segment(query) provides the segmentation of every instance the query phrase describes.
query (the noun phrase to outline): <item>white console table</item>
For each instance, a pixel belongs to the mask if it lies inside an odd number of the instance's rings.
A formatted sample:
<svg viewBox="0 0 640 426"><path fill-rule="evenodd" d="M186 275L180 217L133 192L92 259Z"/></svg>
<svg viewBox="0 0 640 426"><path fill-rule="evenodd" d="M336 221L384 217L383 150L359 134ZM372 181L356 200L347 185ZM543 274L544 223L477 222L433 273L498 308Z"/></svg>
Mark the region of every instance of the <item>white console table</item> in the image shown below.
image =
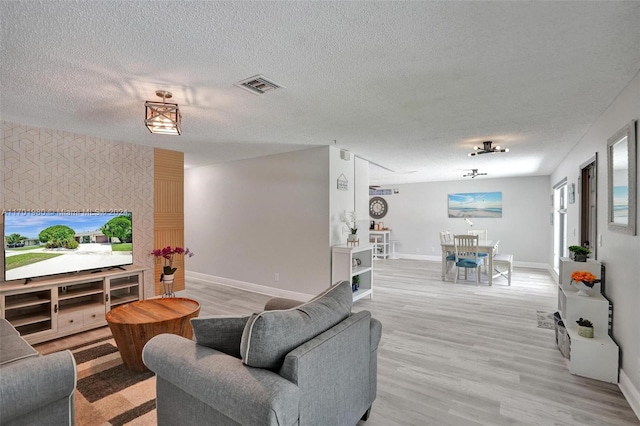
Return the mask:
<svg viewBox="0 0 640 426"><path fill-rule="evenodd" d="M124 267L125 270L113 270L96 273L86 272L49 277L36 278L26 284L14 281L0 283L0 317L9 321L30 344L38 343L66 336L106 325L105 314L115 306L143 299L144 275L146 268L132 265Z"/></svg>

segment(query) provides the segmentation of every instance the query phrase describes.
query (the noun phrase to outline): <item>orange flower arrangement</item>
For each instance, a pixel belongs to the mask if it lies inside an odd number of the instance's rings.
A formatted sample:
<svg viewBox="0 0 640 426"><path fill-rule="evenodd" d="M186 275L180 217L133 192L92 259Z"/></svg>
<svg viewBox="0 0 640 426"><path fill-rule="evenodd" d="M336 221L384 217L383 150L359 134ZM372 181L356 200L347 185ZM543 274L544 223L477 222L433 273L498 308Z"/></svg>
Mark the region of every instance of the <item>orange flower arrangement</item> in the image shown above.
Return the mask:
<svg viewBox="0 0 640 426"><path fill-rule="evenodd" d="M595 275L587 271L574 271L571 275L572 282L574 281L583 283L589 287L593 287L595 283L599 283L600 281Z"/></svg>

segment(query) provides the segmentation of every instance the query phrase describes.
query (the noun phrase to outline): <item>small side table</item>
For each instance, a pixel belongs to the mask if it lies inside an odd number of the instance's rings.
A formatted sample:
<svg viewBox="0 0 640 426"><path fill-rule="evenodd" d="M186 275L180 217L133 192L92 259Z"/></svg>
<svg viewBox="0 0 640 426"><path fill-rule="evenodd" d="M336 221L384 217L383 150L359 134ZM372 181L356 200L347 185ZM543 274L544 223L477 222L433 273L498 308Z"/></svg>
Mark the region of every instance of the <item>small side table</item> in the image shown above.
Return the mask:
<svg viewBox="0 0 640 426"><path fill-rule="evenodd" d="M186 298L165 298L138 301L116 307L106 314L106 319L114 338L124 364L130 370L142 372L148 370L142 360L142 350L145 344L154 336L165 333L180 335L191 340L194 333L189 319L199 316L200 306L197 301Z"/></svg>

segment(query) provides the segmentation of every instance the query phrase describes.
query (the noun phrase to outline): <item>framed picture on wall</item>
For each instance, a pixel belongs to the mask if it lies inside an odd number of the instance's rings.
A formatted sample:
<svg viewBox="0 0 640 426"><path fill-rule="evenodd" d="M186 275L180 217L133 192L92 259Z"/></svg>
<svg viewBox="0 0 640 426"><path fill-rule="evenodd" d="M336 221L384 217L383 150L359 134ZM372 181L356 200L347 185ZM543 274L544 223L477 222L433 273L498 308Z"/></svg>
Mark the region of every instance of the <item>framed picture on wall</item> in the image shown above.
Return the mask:
<svg viewBox="0 0 640 426"><path fill-rule="evenodd" d="M502 218L502 192L481 192L479 193L461 193L448 195L448 217L453 218Z"/></svg>

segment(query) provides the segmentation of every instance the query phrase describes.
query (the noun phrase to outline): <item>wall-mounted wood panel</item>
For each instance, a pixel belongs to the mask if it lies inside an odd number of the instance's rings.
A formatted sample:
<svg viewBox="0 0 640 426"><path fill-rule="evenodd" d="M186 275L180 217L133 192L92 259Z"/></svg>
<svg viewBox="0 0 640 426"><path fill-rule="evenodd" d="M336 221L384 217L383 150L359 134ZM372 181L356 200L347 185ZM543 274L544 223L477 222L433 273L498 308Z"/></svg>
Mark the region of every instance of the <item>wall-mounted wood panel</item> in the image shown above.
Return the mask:
<svg viewBox="0 0 640 426"><path fill-rule="evenodd" d="M154 248L160 248L168 246L174 247L178 246L184 247L184 153L155 148L154 153ZM174 291L185 290L185 275L184 260L182 256L176 256L173 263L173 267L177 267L174 280ZM162 285L159 280L164 264L163 259L158 259L155 266L154 278L156 295L162 294Z"/></svg>

